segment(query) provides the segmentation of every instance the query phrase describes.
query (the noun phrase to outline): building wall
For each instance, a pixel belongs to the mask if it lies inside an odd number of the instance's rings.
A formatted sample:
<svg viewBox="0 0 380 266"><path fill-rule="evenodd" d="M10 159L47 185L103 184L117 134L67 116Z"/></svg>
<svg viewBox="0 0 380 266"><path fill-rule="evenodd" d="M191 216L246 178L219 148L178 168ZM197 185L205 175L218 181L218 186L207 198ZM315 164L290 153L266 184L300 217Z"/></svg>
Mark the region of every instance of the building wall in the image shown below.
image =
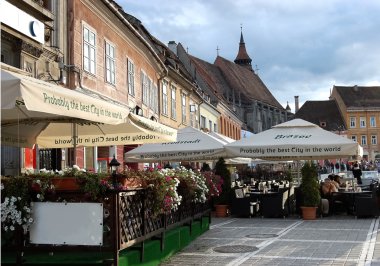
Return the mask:
<svg viewBox="0 0 380 266"><path fill-rule="evenodd" d="M220 112L216 110L217 109L210 104L206 102L205 102L200 105L200 109L199 124L200 129L204 130L209 132L214 131L218 133L220 132L220 127L219 122ZM211 129L210 126L210 122L211 124ZM216 125L216 129L215 131L215 127Z"/></svg>
<svg viewBox="0 0 380 266"><path fill-rule="evenodd" d="M68 6L70 17L68 45L69 46L68 59L68 69L67 74L70 88L83 88L109 99L117 102L128 108L133 112L141 108L143 116L149 118L154 117L157 121L159 116L158 100L155 108L150 104L151 98L158 98L159 82L160 75L164 72L164 68L155 59L147 47L136 35L132 30L128 27L110 10L104 5L102 1L95 1L83 0L81 1L69 1ZM95 33L95 59L96 63L95 73L91 73L85 69L83 57L84 55L84 27ZM106 81L106 43L111 44L115 49L115 84ZM143 101L142 79L143 73L150 80L151 90L155 90L155 97L150 94L147 98L147 103ZM134 68L134 94L131 94L128 89L128 61L133 62ZM98 155L94 154L95 157L112 159L113 153L106 149L102 148L98 148ZM124 146L116 147L117 160L123 165L123 156ZM77 161L82 160L79 157Z"/></svg>
<svg viewBox="0 0 380 266"><path fill-rule="evenodd" d="M357 139L356 140L363 148L365 156L364 157L369 161L374 161L376 154L380 154L380 143L379 145L380 137L380 111L372 111L362 110L360 111L348 111L345 115L348 122L348 138L352 139L353 137ZM370 120L372 116L375 120L375 126L370 126ZM352 117L356 120L355 126L351 126L350 122ZM363 127L359 124L362 117L365 122L365 126ZM376 144L371 144L372 136L375 136L376 140ZM363 136L366 140L366 143L363 142Z"/></svg>
<svg viewBox="0 0 380 266"><path fill-rule="evenodd" d="M114 14L98 1L72 1L73 15L73 39L71 40L73 44L73 52L70 56L74 65L80 67L82 74L82 86L109 97L132 108L136 105L141 106L144 112L144 116L148 116L151 109L142 102L141 78L141 71L145 73L156 87L158 87L158 80L157 78L162 70L158 69L157 63L152 60L146 47L133 33L116 18ZM96 34L96 75L92 74L84 70L83 63L83 27L85 26L94 30ZM116 54L116 81L115 85L106 82L105 77L105 45L106 41L114 45ZM128 71L127 64L128 59L134 62L135 69L135 77L134 81L135 87L135 95L133 96L128 94L127 76ZM74 86L80 86L77 80Z"/></svg>
<svg viewBox="0 0 380 266"><path fill-rule="evenodd" d="M353 108L347 107L339 94L337 90L333 89L330 98L335 99L342 114L344 118L347 130L347 137L350 139L356 138L356 141L363 147L364 153L364 158L369 161L374 161L377 154L380 154L380 110L377 108L365 108L367 109L359 108ZM360 117L363 117L365 120L365 127L360 127ZM371 116L375 118L375 126L371 128L370 121ZM371 140L372 136L376 136L377 144L371 144ZM351 126L351 117L356 119L355 127ZM362 141L362 136L366 136L366 145Z"/></svg>
<svg viewBox="0 0 380 266"><path fill-rule="evenodd" d="M164 124L173 128L182 128L188 126L190 121L189 102L190 100L189 93L181 84L176 82L169 76L163 79L160 83L160 115L160 123ZM182 95L185 95L186 99L186 110L185 121L183 121L182 112ZM163 85L164 82L166 82L167 92L167 108L164 108L164 104ZM175 88L175 105L174 109L175 111L173 115L172 108L172 89Z"/></svg>
<svg viewBox="0 0 380 266"><path fill-rule="evenodd" d="M233 139L239 140L241 137L241 130L242 124L243 122L231 112L227 106L221 102L217 105L217 109L220 113L219 122L219 132L224 135Z"/></svg>

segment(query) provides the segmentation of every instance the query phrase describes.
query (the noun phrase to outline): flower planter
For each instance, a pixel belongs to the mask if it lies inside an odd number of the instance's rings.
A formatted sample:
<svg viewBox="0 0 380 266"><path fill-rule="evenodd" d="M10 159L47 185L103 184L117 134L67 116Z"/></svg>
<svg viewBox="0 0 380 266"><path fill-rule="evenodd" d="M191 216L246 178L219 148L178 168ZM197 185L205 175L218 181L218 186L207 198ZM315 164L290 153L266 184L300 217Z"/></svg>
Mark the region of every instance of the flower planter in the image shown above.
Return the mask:
<svg viewBox="0 0 380 266"><path fill-rule="evenodd" d="M306 220L315 220L316 218L316 213L317 207L305 207L301 206L302 214L303 219Z"/></svg>
<svg viewBox="0 0 380 266"><path fill-rule="evenodd" d="M75 191L80 190L80 186L78 182L77 183L77 178L73 177L66 177L62 178L52 178L51 181L54 186L56 191Z"/></svg>
<svg viewBox="0 0 380 266"><path fill-rule="evenodd" d="M227 217L228 215L228 205L215 205L215 213L216 217Z"/></svg>

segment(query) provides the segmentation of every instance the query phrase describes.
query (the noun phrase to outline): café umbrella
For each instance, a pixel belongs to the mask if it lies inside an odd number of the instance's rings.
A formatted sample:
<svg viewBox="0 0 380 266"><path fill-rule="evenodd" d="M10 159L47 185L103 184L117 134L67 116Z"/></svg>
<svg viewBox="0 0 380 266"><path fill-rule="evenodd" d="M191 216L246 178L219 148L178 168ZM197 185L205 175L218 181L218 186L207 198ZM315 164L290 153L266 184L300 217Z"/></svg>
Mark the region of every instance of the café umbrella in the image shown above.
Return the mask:
<svg viewBox="0 0 380 266"><path fill-rule="evenodd" d="M145 144L130 151L125 154L125 160L131 162L149 162L172 161L201 161L217 159L225 155L224 152L224 147L225 143L214 137L212 135L191 127L187 127L178 130L176 141L168 143Z"/></svg>
<svg viewBox="0 0 380 266"><path fill-rule="evenodd" d="M316 125L307 121L300 119L296 119L274 126L270 129L240 140L225 145L225 149L230 156L235 156L257 158L267 160L302 160L325 159L332 159L353 156L362 156L363 152L362 148L358 143L347 138L333 133L323 129Z"/></svg>

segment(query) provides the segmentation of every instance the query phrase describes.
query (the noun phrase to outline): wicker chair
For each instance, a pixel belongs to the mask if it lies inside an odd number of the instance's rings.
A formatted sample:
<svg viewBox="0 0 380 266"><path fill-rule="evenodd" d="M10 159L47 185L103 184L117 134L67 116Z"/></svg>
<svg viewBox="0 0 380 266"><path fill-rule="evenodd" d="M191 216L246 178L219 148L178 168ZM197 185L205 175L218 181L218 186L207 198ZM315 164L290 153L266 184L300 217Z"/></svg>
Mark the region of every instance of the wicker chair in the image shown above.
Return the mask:
<svg viewBox="0 0 380 266"><path fill-rule="evenodd" d="M280 191L280 192L273 195L269 195L264 197L260 200L261 213L263 217L284 217L288 215L288 207L287 203L288 199L288 195L289 189L285 189Z"/></svg>
<svg viewBox="0 0 380 266"><path fill-rule="evenodd" d="M364 194L356 195L354 200L355 212L355 216L358 217L362 217L366 216L377 217L379 216L379 208L377 202L377 197L376 188L372 188L372 193L368 194Z"/></svg>

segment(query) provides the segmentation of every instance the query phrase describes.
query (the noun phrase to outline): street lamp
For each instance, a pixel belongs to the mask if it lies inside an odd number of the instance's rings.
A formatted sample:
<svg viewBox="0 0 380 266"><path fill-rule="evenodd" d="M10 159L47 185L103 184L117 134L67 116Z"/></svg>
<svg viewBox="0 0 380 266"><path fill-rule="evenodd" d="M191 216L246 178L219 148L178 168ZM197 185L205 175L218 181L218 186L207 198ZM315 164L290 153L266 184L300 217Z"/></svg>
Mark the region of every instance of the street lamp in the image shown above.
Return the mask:
<svg viewBox="0 0 380 266"><path fill-rule="evenodd" d="M112 182L115 189L117 187L117 183L116 174L118 166L120 166L120 163L116 160L115 155L114 155L112 160L110 161L109 165L112 176Z"/></svg>

